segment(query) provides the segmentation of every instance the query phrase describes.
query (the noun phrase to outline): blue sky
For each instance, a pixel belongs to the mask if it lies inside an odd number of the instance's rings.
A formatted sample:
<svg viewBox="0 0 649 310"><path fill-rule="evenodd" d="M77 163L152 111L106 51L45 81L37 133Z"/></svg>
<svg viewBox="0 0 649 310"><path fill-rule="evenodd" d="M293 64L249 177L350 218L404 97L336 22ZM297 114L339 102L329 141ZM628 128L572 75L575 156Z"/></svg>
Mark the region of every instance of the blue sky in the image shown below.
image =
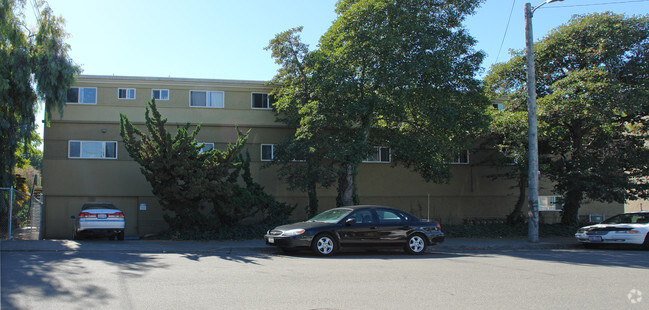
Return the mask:
<svg viewBox="0 0 649 310"><path fill-rule="evenodd" d="M320 36L324 34L336 17L334 11L336 0L187 0L183 1L157 0L46 0L56 15L66 19L65 29L69 33L70 55L83 69L83 74L257 80L270 80L278 70L269 52L263 49L276 34L296 26L304 26L302 38L312 49L316 48ZM487 0L465 24L469 31L478 41L476 48L488 54L482 67L486 70L497 60L503 62L509 59L508 49L524 49L524 0ZM631 15L649 14L649 0L566 0L545 5L535 13L533 21L534 35L536 41L554 28L568 22L572 15L609 11ZM29 17L34 17L29 5L24 13ZM539 5L544 0L536 0L531 5Z"/></svg>

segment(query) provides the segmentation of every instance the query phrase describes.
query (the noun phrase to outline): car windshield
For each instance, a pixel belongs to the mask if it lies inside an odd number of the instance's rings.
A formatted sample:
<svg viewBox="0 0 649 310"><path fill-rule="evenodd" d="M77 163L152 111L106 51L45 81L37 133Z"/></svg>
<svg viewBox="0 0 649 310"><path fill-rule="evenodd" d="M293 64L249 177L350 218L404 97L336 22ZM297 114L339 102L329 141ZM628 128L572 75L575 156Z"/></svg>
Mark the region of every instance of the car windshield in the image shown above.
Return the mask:
<svg viewBox="0 0 649 310"><path fill-rule="evenodd" d="M629 213L631 214L623 214L617 215L606 220L601 223L603 224L644 224L649 223L649 213L647 214Z"/></svg>
<svg viewBox="0 0 649 310"><path fill-rule="evenodd" d="M309 222L317 222L336 223L346 216L353 211L350 209L332 209L327 211L326 211L310 219Z"/></svg>
<svg viewBox="0 0 649 310"><path fill-rule="evenodd" d="M95 204L85 204L83 205L81 210L98 209L118 209L112 204L108 203L104 204L97 203Z"/></svg>

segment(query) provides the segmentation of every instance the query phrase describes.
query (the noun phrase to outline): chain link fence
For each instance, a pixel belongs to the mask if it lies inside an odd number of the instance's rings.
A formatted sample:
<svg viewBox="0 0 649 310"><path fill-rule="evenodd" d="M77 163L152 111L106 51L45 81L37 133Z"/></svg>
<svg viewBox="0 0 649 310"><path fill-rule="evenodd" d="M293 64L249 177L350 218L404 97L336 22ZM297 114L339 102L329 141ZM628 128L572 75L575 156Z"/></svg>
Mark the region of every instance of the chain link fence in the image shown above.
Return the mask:
<svg viewBox="0 0 649 310"><path fill-rule="evenodd" d="M0 239L5 240L39 240L43 237L41 235L42 217L42 197L34 197L30 194L19 191L12 187L10 188L0 188Z"/></svg>

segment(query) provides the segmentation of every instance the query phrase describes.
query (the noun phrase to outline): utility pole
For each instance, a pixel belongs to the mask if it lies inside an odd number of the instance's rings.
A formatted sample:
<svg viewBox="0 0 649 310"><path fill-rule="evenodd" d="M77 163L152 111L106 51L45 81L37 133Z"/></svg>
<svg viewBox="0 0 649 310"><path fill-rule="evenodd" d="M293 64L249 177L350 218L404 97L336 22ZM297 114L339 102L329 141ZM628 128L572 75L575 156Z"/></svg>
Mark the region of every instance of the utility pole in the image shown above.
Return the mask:
<svg viewBox="0 0 649 310"><path fill-rule="evenodd" d="M539 181L538 135L537 122L536 89L535 70L533 44L532 17L535 10L544 5L550 3L564 0L547 0L532 9L530 2L525 4L525 24L526 46L527 79L528 101L528 184L529 195L528 236L529 241L535 243L539 241L539 205L538 201Z"/></svg>

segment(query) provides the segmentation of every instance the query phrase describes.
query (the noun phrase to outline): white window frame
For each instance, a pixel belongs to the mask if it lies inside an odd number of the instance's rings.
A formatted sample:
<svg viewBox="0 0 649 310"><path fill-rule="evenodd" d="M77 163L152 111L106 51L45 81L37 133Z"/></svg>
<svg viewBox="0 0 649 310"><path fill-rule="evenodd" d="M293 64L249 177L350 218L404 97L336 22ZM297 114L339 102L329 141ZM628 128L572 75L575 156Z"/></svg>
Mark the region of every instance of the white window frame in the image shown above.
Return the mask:
<svg viewBox="0 0 649 310"><path fill-rule="evenodd" d="M276 146L275 144L261 144L260 149L260 155L261 161L272 161L274 158L274 153ZM271 147L271 158L269 159L265 159L264 156L264 147L266 147L269 146Z"/></svg>
<svg viewBox="0 0 649 310"><path fill-rule="evenodd" d="M252 92L251 95L251 107L252 109L261 110L270 110L272 109L271 102L271 97L269 93L256 92ZM266 95L266 107L256 107L254 106L255 100L254 101L255 95Z"/></svg>
<svg viewBox="0 0 649 310"><path fill-rule="evenodd" d="M68 158L71 159L118 159L118 141L101 141L79 140L68 140ZM92 157L84 156L83 148L84 150L84 143L102 143L102 152L101 157ZM106 143L114 143L115 147L115 157L106 157ZM79 156L74 158L71 154L71 143L79 143Z"/></svg>
<svg viewBox="0 0 649 310"><path fill-rule="evenodd" d="M453 160L449 162L449 164L456 165L466 165L470 164L470 154L468 150L464 150L466 151L462 151L454 152L453 154L454 158ZM461 154L462 152L466 152L466 162L464 162L463 163Z"/></svg>
<svg viewBox="0 0 649 310"><path fill-rule="evenodd" d="M538 198L538 205L539 211L561 211L563 207L563 205L559 206L558 205L561 200L564 198L560 195L539 195Z"/></svg>
<svg viewBox="0 0 649 310"><path fill-rule="evenodd" d="M153 98L156 100L169 100L170 94L170 93L169 89L152 89L151 96L151 98ZM155 98L155 91L159 91L160 93L160 98ZM166 98L163 98L163 92L166 92L167 95Z"/></svg>
<svg viewBox="0 0 649 310"><path fill-rule="evenodd" d="M136 98L136 89L134 88L118 88L118 92L117 96L119 100L135 100ZM126 97L122 98L121 96L120 98L120 91L122 91L122 90L126 91ZM132 91L132 97L130 96L131 94Z"/></svg>
<svg viewBox="0 0 649 310"><path fill-rule="evenodd" d="M391 150L389 147L379 146L374 146L373 149L375 150L377 157L378 160L371 160L369 157L369 153L368 156L364 161L363 159L363 163L391 163ZM388 161L385 161L381 160L382 156L381 156L384 149L387 149L388 153Z"/></svg>
<svg viewBox="0 0 649 310"><path fill-rule="evenodd" d="M225 104L225 95L224 91L219 91L197 90L190 90L189 95L189 106L193 108L217 108L219 109L224 108ZM200 106L192 105L192 93L194 93L195 92L204 92L206 97L206 105L204 106ZM210 99L212 93L220 93L222 98L221 106L214 106Z"/></svg>
<svg viewBox="0 0 649 310"><path fill-rule="evenodd" d="M203 146L199 152L199 154L209 151L214 149L215 145L214 143L204 142L198 142L197 141L198 145L203 145ZM207 146L211 146L211 149L207 150L205 150L206 145Z"/></svg>
<svg viewBox="0 0 649 310"><path fill-rule="evenodd" d="M96 105L97 103L97 88L95 87L70 87L70 90L74 89L78 89L77 102L71 102L67 100L67 93L66 96L66 103L69 104L79 104L92 105ZM84 96L83 95L86 89L94 89L94 102L80 102Z"/></svg>

